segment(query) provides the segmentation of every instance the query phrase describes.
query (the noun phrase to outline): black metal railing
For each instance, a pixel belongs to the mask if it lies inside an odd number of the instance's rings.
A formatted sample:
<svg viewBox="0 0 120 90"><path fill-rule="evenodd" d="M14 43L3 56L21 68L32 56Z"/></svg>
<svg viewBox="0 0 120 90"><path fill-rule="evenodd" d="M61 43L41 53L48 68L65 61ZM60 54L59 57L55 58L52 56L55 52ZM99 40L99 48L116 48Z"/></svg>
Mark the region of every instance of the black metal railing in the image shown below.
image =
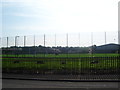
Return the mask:
<svg viewBox="0 0 120 90"><path fill-rule="evenodd" d="M34 78L47 79L51 80L55 79L64 80L100 80L100 81L105 80L114 80L118 81L119 80L119 76L120 72L119 73L120 68L119 63L120 65L120 58L119 56L105 57L13 57L5 56L7 57L2 57L2 70L3 74L14 74L27 75L31 75L30 77L32 78L34 75Z"/></svg>

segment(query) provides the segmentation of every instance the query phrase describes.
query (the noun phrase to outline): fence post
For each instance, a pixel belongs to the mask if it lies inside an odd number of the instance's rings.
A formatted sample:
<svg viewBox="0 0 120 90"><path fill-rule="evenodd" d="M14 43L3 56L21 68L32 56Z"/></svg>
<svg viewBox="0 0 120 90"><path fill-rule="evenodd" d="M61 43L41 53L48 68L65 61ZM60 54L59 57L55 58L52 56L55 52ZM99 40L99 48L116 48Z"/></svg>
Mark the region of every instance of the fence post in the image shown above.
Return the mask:
<svg viewBox="0 0 120 90"><path fill-rule="evenodd" d="M57 51L56 48L57 50L56 45L56 33L55 36L55 46L54 53L56 58Z"/></svg>
<svg viewBox="0 0 120 90"><path fill-rule="evenodd" d="M45 47L46 49L45 44L45 33L44 36L44 56L45 58L46 50Z"/></svg>
<svg viewBox="0 0 120 90"><path fill-rule="evenodd" d="M0 37L0 48L2 48L2 37Z"/></svg>
<svg viewBox="0 0 120 90"><path fill-rule="evenodd" d="M24 36L24 49L25 51L26 41L26 36ZM22 53L25 58L25 54L27 53L23 53L22 51Z"/></svg>
<svg viewBox="0 0 120 90"><path fill-rule="evenodd" d="M91 32L91 43L93 47L93 32Z"/></svg>
<svg viewBox="0 0 120 90"><path fill-rule="evenodd" d="M35 34L34 36L34 48L35 46Z"/></svg>
<svg viewBox="0 0 120 90"><path fill-rule="evenodd" d="M24 36L24 48L26 45L26 36Z"/></svg>
<svg viewBox="0 0 120 90"><path fill-rule="evenodd" d="M36 54L35 42L35 34L34 37L34 43L33 41L34 45L34 58Z"/></svg>
<svg viewBox="0 0 120 90"><path fill-rule="evenodd" d="M79 51L80 49L80 32L78 37L79 41ZM80 50L79 52L79 58L80 56Z"/></svg>
<svg viewBox="0 0 120 90"><path fill-rule="evenodd" d="M17 45L17 38L20 36L15 36L15 48Z"/></svg>
<svg viewBox="0 0 120 90"><path fill-rule="evenodd" d="M78 63L79 68L78 79L80 79L80 72L82 71L80 65L81 67L80 61L81 63L80 52L80 51L79 52L79 65ZM80 50L80 32L78 36L79 42L79 50Z"/></svg>
<svg viewBox="0 0 120 90"><path fill-rule="evenodd" d="M7 49L8 47L8 36L7 38Z"/></svg>
<svg viewBox="0 0 120 90"><path fill-rule="evenodd" d="M105 33L105 45L106 43L106 31Z"/></svg>
<svg viewBox="0 0 120 90"><path fill-rule="evenodd" d="M56 33L55 35L55 48L56 46Z"/></svg>
<svg viewBox="0 0 120 90"><path fill-rule="evenodd" d="M93 32L91 32L91 45L92 43L91 50L91 54L93 57Z"/></svg>
<svg viewBox="0 0 120 90"><path fill-rule="evenodd" d="M16 35L15 37L15 48L16 46Z"/></svg>
<svg viewBox="0 0 120 90"><path fill-rule="evenodd" d="M18 50L17 47L17 38L20 36L15 36L15 53L14 51L15 55L19 56L18 55L18 51L16 50Z"/></svg>
<svg viewBox="0 0 120 90"><path fill-rule="evenodd" d="M67 58L68 56L68 47L69 49L68 44L68 33L66 34L66 38L67 50Z"/></svg>
<svg viewBox="0 0 120 90"><path fill-rule="evenodd" d="M7 39L7 52L9 50L8 47L8 36ZM7 55L8 57L8 52Z"/></svg>

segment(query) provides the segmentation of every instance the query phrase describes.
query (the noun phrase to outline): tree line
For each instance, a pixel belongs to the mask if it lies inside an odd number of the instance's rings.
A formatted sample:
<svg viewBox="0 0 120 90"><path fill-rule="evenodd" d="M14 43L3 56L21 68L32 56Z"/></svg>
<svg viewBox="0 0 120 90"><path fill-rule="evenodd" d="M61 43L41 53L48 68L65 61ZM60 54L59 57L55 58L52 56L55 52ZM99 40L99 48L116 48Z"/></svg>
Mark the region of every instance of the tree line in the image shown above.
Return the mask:
<svg viewBox="0 0 120 90"><path fill-rule="evenodd" d="M64 47L60 46L54 47L45 47L40 45L38 46L24 47L16 47L14 46L6 48L2 48L2 54L57 54L55 55L60 54L72 54L85 53L89 53L89 47Z"/></svg>

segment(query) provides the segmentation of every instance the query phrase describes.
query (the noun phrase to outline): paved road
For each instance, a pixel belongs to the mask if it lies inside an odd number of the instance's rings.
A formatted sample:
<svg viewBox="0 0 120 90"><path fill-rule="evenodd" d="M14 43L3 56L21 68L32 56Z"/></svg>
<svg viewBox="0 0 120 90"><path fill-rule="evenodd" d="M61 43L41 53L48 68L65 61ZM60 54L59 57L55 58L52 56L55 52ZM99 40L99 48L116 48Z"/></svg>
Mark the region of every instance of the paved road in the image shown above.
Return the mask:
<svg viewBox="0 0 120 90"><path fill-rule="evenodd" d="M118 82L65 82L59 81L61 82L57 81L41 81L27 80L16 80L8 79L4 79L3 78L2 83L3 88L118 88L119 86Z"/></svg>

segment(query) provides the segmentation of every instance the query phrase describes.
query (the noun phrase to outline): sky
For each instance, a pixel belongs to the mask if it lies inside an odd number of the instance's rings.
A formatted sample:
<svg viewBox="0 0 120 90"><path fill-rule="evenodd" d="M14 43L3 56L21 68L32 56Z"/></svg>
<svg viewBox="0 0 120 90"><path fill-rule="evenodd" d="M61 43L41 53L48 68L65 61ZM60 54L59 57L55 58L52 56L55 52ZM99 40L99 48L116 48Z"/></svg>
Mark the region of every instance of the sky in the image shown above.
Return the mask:
<svg viewBox="0 0 120 90"><path fill-rule="evenodd" d="M2 34L4 36L26 35L40 34L57 33L67 33L86 32L92 32L117 31L118 29L118 1L120 0L2 0L2 2L0 6L2 7L2 15L0 13L0 16L2 16Z"/></svg>
<svg viewBox="0 0 120 90"><path fill-rule="evenodd" d="M91 37L90 33L93 32L98 34L94 34L93 38L94 38L93 42L97 42L97 43L101 44L105 43L104 36L104 32L108 32L107 35L107 41L108 43L113 42L117 42L117 38L118 38L116 33L114 33L118 31L118 4L119 0L1 0L0 5L0 18L1 16L0 23L0 28L2 31L0 34L3 37L11 37L29 35L42 35L42 39L44 34L48 34L47 35L51 34L54 36L50 37L48 35L48 42L53 44L55 39L54 35L56 34L58 38L56 39L58 40L57 44L62 45L66 45L66 33L74 34L72 35L75 37L69 36L69 42L70 40L72 46L73 42L74 41L78 43L74 44L75 46L79 45L78 40L79 42L78 36L79 38L78 34L81 33L82 40L82 46L86 45L91 44ZM76 37L78 41L75 40ZM100 32L102 33L100 35L99 31ZM59 36L58 34L60 34L60 38ZM33 37L29 39L33 39ZM31 42L30 40L28 43ZM11 40L11 41L15 42L12 40ZM61 42L62 44L59 43Z"/></svg>

